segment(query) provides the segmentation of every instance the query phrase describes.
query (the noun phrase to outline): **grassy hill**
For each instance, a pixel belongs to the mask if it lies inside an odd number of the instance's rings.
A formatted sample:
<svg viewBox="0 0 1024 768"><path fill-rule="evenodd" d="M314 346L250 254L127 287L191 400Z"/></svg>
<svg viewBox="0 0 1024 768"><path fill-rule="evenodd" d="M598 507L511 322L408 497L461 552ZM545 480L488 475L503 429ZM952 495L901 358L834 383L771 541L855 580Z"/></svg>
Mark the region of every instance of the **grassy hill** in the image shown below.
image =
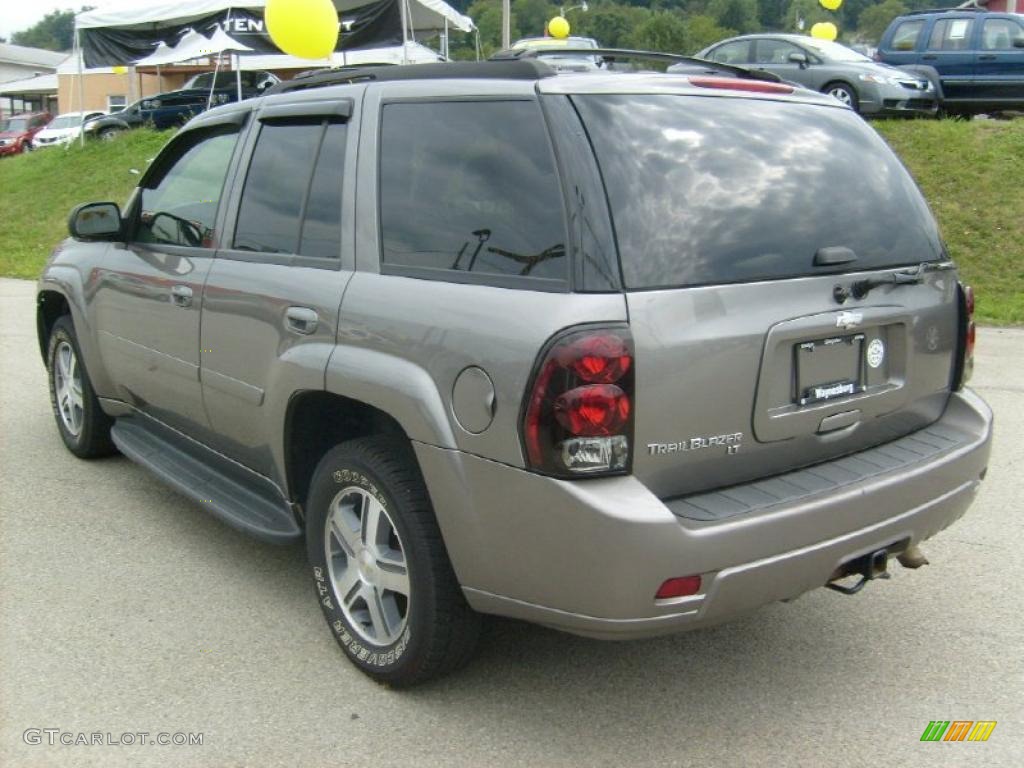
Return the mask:
<svg viewBox="0 0 1024 768"><path fill-rule="evenodd" d="M1024 324L1024 186L1019 177L1024 149L1024 119L1013 121L882 121L874 123L914 174L937 216L950 251L960 265L964 279L977 290L979 319L996 324ZM139 178L129 170L142 169L172 134L138 130L109 143L88 143L85 148L50 149L0 161L0 275L35 279L53 246L66 235L66 215L75 204L85 201L111 200L123 203Z"/></svg>

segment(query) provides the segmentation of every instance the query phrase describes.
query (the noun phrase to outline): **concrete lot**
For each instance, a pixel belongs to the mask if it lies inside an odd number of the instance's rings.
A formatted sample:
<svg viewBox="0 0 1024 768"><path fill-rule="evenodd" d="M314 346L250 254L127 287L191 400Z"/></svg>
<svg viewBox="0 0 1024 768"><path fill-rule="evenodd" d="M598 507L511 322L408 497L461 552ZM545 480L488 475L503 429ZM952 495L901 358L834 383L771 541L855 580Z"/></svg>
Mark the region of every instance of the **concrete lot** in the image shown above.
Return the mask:
<svg viewBox="0 0 1024 768"><path fill-rule="evenodd" d="M813 766L946 765L1019 766L1024 752L1024 471L1024 331L982 330L974 385L996 410L997 436L989 478L968 517L924 546L933 565L912 573L895 566L892 580L870 585L854 599L820 589L790 605L771 605L746 620L711 630L651 641L609 645L508 621L494 621L473 664L459 675L411 692L395 693L375 685L344 661L314 601L301 547L281 548L255 543L229 529L122 457L90 463L76 460L62 447L50 414L44 370L35 339L32 283L0 279L0 765L381 766L565 766L730 765ZM30 746L22 741L28 728L109 733L203 732L203 746ZM919 743L923 729L933 719L997 720L988 743Z"/></svg>

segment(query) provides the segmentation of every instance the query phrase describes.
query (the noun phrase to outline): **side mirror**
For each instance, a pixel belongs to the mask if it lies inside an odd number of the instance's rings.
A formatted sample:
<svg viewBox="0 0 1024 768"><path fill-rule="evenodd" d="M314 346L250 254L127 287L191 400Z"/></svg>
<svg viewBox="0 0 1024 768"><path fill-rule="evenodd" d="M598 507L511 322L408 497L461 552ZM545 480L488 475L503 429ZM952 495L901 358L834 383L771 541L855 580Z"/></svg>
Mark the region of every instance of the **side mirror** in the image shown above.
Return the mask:
<svg viewBox="0 0 1024 768"><path fill-rule="evenodd" d="M808 66L809 61L806 54L798 52L794 52L788 55L788 62L799 64L801 68Z"/></svg>
<svg viewBox="0 0 1024 768"><path fill-rule="evenodd" d="M1015 48L1024 48L1024 36L1019 36L1013 39L1012 46Z"/></svg>
<svg viewBox="0 0 1024 768"><path fill-rule="evenodd" d="M110 202L88 203L80 205L73 209L69 217L68 224L69 232L73 238L81 240L111 240L120 236L123 228L121 213L118 204Z"/></svg>

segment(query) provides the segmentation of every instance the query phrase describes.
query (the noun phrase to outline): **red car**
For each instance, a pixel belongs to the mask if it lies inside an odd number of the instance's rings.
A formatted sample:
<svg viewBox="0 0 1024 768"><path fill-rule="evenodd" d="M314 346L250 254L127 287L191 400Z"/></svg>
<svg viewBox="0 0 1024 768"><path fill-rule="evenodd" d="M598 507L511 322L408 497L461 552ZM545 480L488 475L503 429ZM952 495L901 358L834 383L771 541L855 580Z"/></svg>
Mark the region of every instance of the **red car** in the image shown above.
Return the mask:
<svg viewBox="0 0 1024 768"><path fill-rule="evenodd" d="M51 121L52 116L46 112L22 114L0 121L0 157L18 154L26 150L31 150L31 139Z"/></svg>

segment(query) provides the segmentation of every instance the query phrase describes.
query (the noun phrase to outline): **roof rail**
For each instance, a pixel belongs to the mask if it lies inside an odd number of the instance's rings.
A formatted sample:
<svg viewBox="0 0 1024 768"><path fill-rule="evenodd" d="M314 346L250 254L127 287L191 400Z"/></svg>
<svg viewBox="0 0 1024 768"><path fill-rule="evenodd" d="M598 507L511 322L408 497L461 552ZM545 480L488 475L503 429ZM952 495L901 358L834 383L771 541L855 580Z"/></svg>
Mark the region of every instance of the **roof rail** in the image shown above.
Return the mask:
<svg viewBox="0 0 1024 768"><path fill-rule="evenodd" d="M445 62L400 66L372 66L344 67L305 74L292 80L281 82L267 89L263 95L269 95L350 83L410 80L458 79L500 79L535 80L556 75L556 71L541 61L504 61L462 62Z"/></svg>
<svg viewBox="0 0 1024 768"><path fill-rule="evenodd" d="M502 50L492 55L489 61L524 61L551 56L575 55L600 57L603 63L614 63L621 59L642 59L669 62L670 64L689 65L708 74L730 74L740 78L778 82L782 79L769 71L753 70L734 65L721 63L699 58L655 51L609 48L586 48L552 47L540 49L527 48Z"/></svg>
<svg viewBox="0 0 1024 768"><path fill-rule="evenodd" d="M981 12L990 12L989 8L973 4L965 4L960 6L942 8L918 9L908 11L900 16L910 16L941 13Z"/></svg>

